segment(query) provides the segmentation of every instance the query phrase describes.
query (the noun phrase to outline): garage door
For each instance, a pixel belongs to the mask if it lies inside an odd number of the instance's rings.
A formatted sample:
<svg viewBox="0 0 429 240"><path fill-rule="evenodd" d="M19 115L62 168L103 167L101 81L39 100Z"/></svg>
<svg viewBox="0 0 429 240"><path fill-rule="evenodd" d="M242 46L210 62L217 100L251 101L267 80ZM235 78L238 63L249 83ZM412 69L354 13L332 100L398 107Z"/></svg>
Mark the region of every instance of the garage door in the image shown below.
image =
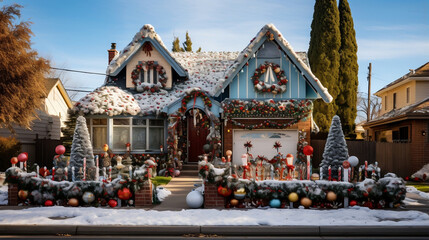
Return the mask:
<svg viewBox="0 0 429 240"><path fill-rule="evenodd" d="M241 163L241 155L247 151L244 145L247 141L251 141L253 146L250 152L255 158L258 155L262 155L270 159L276 154L276 150L273 147L276 141L280 142L283 147L278 150L285 155L289 153L293 154L296 158L298 135L298 130L234 130L233 135L233 164L240 165Z"/></svg>

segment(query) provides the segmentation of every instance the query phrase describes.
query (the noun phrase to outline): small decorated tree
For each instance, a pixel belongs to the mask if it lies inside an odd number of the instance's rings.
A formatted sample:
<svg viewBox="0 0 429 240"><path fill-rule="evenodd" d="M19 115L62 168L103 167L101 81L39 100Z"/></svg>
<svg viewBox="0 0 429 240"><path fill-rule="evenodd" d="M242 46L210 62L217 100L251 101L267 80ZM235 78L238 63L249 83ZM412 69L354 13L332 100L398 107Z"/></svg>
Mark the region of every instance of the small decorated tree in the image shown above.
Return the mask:
<svg viewBox="0 0 429 240"><path fill-rule="evenodd" d="M329 172L328 171L329 166L331 166L331 176L338 176L338 168L342 165L343 161L348 160L348 150L347 146L342 129L340 119L337 115L333 117L330 128L327 140L325 146L323 155L323 159L320 165L322 169L324 178L325 180L328 176Z"/></svg>
<svg viewBox="0 0 429 240"><path fill-rule="evenodd" d="M82 171L87 171L84 168L84 158L86 158L86 166L89 170L94 167L94 161L93 150L88 131L85 118L80 115L76 120L76 127L74 133L70 157L70 167L74 167L75 176L79 176L79 169L83 168ZM89 173L87 179L92 180L94 176Z"/></svg>

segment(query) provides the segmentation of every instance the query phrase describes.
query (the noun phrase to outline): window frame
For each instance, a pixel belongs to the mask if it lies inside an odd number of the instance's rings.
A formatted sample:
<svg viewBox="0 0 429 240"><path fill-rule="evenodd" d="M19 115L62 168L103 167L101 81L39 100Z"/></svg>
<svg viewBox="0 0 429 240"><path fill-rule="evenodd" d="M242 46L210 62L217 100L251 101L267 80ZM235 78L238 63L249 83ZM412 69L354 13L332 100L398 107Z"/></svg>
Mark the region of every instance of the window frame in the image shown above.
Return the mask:
<svg viewBox="0 0 429 240"><path fill-rule="evenodd" d="M410 87L407 87L406 90L406 102L407 104L410 103Z"/></svg>
<svg viewBox="0 0 429 240"><path fill-rule="evenodd" d="M397 93L393 93L393 109L396 109L396 103L397 97Z"/></svg>

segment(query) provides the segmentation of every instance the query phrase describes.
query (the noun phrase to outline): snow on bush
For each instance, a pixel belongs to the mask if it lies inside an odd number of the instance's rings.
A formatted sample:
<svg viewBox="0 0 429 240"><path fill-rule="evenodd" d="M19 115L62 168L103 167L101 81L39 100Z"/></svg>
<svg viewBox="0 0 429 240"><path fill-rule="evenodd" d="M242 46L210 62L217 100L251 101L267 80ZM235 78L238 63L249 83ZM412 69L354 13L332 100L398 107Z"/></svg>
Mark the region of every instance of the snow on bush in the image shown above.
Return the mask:
<svg viewBox="0 0 429 240"><path fill-rule="evenodd" d="M413 179L417 178L425 181L428 180L429 172L429 163L425 165L419 170L413 174L411 176L412 180Z"/></svg>

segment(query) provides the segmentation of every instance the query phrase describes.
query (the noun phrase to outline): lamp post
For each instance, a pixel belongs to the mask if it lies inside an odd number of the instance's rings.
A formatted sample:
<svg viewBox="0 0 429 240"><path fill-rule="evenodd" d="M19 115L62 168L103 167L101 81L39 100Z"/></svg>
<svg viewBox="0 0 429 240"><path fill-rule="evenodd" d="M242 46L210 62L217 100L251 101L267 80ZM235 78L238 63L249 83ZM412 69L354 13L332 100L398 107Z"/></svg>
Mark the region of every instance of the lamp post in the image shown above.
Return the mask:
<svg viewBox="0 0 429 240"><path fill-rule="evenodd" d="M292 178L292 172L294 168L293 162L293 158L294 158L292 154L287 154L286 158L287 162L288 175L287 179L290 180L292 180L293 176Z"/></svg>

